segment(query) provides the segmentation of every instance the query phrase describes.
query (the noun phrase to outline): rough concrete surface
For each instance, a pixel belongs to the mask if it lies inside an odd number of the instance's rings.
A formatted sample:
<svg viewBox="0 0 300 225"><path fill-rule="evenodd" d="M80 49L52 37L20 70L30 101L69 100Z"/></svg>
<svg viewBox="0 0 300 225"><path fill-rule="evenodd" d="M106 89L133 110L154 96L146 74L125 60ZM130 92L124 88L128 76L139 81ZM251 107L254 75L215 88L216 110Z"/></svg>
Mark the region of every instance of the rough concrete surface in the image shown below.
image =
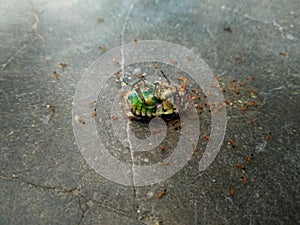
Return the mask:
<svg viewBox="0 0 300 225"><path fill-rule="evenodd" d="M186 1L140 0L124 1L116 0L88 1L70 0L57 1L51 0L14 0L8 1L0 0L0 104L1 126L0 189L0 225L23 224L74 224L79 225L102 224L108 225L139 224L156 225L213 224L300 224L300 132L300 4L298 0L255 0L251 1L191 0ZM175 43L185 47L202 57L216 76L221 88L225 89L224 98L231 101L226 106L228 120L226 132L220 152L208 169L200 173L197 167L207 142L204 136L209 134L210 118L208 109L199 115L201 126L198 149L187 165L172 177L162 182L145 187L125 186L112 182L94 171L85 160L76 144L72 123L72 103L78 83L90 64L106 52L123 44L143 40L161 40ZM127 163L132 163L131 153L112 137L109 98L119 86L112 75L99 98L96 118L98 132L111 154ZM170 128L170 133L164 144L166 149L164 153L158 148L146 153L147 160L135 163L158 161L171 152L177 141L178 129ZM143 121L132 121L132 128L136 135L147 134L147 124ZM54 114L46 105L56 106ZM159 199L158 194L166 189L166 194ZM140 152L136 159L144 159ZM146 65L139 65L143 70L147 70ZM67 63L66 68L62 67L59 63ZM202 93L200 101L205 101ZM55 70L58 76L53 75Z"/></svg>

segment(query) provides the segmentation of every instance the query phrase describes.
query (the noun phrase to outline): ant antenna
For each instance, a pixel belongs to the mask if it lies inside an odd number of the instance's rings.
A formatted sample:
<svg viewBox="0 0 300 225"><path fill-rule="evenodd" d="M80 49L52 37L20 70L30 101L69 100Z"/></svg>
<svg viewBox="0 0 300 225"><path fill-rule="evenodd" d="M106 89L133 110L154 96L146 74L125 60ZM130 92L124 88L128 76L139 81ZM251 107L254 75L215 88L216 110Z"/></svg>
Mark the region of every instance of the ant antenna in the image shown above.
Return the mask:
<svg viewBox="0 0 300 225"><path fill-rule="evenodd" d="M167 81L170 86L171 83L169 79L168 79L162 70L160 70L162 74Z"/></svg>

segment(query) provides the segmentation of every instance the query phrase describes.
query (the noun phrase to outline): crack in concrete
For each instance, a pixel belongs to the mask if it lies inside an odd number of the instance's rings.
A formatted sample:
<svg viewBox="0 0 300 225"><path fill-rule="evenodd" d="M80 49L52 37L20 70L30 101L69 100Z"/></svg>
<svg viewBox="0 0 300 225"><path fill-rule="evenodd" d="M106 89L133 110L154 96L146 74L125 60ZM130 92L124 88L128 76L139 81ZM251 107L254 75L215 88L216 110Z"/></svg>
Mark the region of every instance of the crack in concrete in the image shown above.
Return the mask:
<svg viewBox="0 0 300 225"><path fill-rule="evenodd" d="M80 225L82 222L86 214L90 207L95 204L99 207L107 209L112 211L120 215L124 216L128 218L131 218L129 214L126 212L107 205L100 202L96 200L82 194L80 187L76 187L69 189L53 185L54 186L50 186L38 184L32 182L24 179L18 175L14 174L9 177L7 176L0 175L0 179L4 180L17 181L21 182L34 187L36 188L43 189L51 190L58 195L61 194L70 195L78 199L78 206L81 213L79 220L77 224Z"/></svg>
<svg viewBox="0 0 300 225"><path fill-rule="evenodd" d="M54 191L56 193L71 193L78 189L77 187L69 189L61 188L63 187L54 186L50 186L38 184L36 184L30 181L24 179L19 176L19 175L14 174L10 177L0 175L0 179L9 180L14 181L12 180L17 180L26 184L29 185L33 186L37 188L49 189Z"/></svg>
<svg viewBox="0 0 300 225"><path fill-rule="evenodd" d="M79 191L79 195L77 195L79 207L81 211L81 217L78 223L78 225L80 225L82 222L87 212L94 204L101 208L105 208L106 209L114 212L120 215L124 216L128 218L131 218L128 213L127 213L123 211L109 206L91 198L87 197L87 198L82 194Z"/></svg>
<svg viewBox="0 0 300 225"><path fill-rule="evenodd" d="M133 210L135 210L139 207L135 205L136 193L136 185L135 178L134 159L134 153L132 148L132 144L130 138L130 121L128 121L127 124L126 130L127 136L127 140L128 142L131 155L131 159L132 167L131 165L132 179L132 187L133 197L132 201L133 205ZM124 80L124 68L125 60L124 56L123 47L125 40L124 41L125 34L129 21L129 19L134 7L134 4L131 4L130 8L127 14L123 28L120 34L121 50L121 79ZM123 91L123 84L121 87L122 90L120 91Z"/></svg>

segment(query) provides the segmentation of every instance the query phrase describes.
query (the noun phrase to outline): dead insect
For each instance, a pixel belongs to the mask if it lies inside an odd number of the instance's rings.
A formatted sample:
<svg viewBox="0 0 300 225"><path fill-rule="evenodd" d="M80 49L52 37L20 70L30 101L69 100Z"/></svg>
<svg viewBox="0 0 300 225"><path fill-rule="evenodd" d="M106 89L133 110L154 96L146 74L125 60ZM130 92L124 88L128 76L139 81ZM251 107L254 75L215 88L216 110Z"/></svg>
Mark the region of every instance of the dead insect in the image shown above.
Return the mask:
<svg viewBox="0 0 300 225"><path fill-rule="evenodd" d="M157 198L160 199L166 194L167 190L168 189L166 189L162 191L158 194Z"/></svg>
<svg viewBox="0 0 300 225"><path fill-rule="evenodd" d="M170 115L176 113L180 110L186 111L188 109L190 102L188 101L190 98L189 94L186 90L183 94L179 90L179 86L169 80L161 70L161 72L166 80L166 82L155 81L154 83L148 82L144 76L143 76L132 84L127 83L123 79L123 83L128 86L132 87L132 90L127 92L128 93L124 96L126 100L128 107L133 114L137 116L148 117L155 117L163 115Z"/></svg>

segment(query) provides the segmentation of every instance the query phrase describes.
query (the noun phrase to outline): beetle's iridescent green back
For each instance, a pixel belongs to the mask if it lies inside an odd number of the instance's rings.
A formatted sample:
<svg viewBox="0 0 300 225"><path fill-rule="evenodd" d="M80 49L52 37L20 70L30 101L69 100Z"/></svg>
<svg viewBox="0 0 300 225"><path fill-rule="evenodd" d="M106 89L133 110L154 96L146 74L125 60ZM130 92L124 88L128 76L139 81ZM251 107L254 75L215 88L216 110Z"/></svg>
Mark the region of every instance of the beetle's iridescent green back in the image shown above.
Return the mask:
<svg viewBox="0 0 300 225"><path fill-rule="evenodd" d="M145 104L142 100L137 94L136 92L131 92L128 96L128 102L130 106L134 108L138 108L144 105L148 108L152 108L156 106L157 104L157 100L150 91L144 90L146 91L142 91L142 93L145 99Z"/></svg>
<svg viewBox="0 0 300 225"><path fill-rule="evenodd" d="M127 101L130 108L133 113L137 115L146 116L150 117L155 116L156 108L158 102L157 98L153 96L152 92L148 91L148 90L141 91L145 101L144 103L143 101L135 91L128 94Z"/></svg>

